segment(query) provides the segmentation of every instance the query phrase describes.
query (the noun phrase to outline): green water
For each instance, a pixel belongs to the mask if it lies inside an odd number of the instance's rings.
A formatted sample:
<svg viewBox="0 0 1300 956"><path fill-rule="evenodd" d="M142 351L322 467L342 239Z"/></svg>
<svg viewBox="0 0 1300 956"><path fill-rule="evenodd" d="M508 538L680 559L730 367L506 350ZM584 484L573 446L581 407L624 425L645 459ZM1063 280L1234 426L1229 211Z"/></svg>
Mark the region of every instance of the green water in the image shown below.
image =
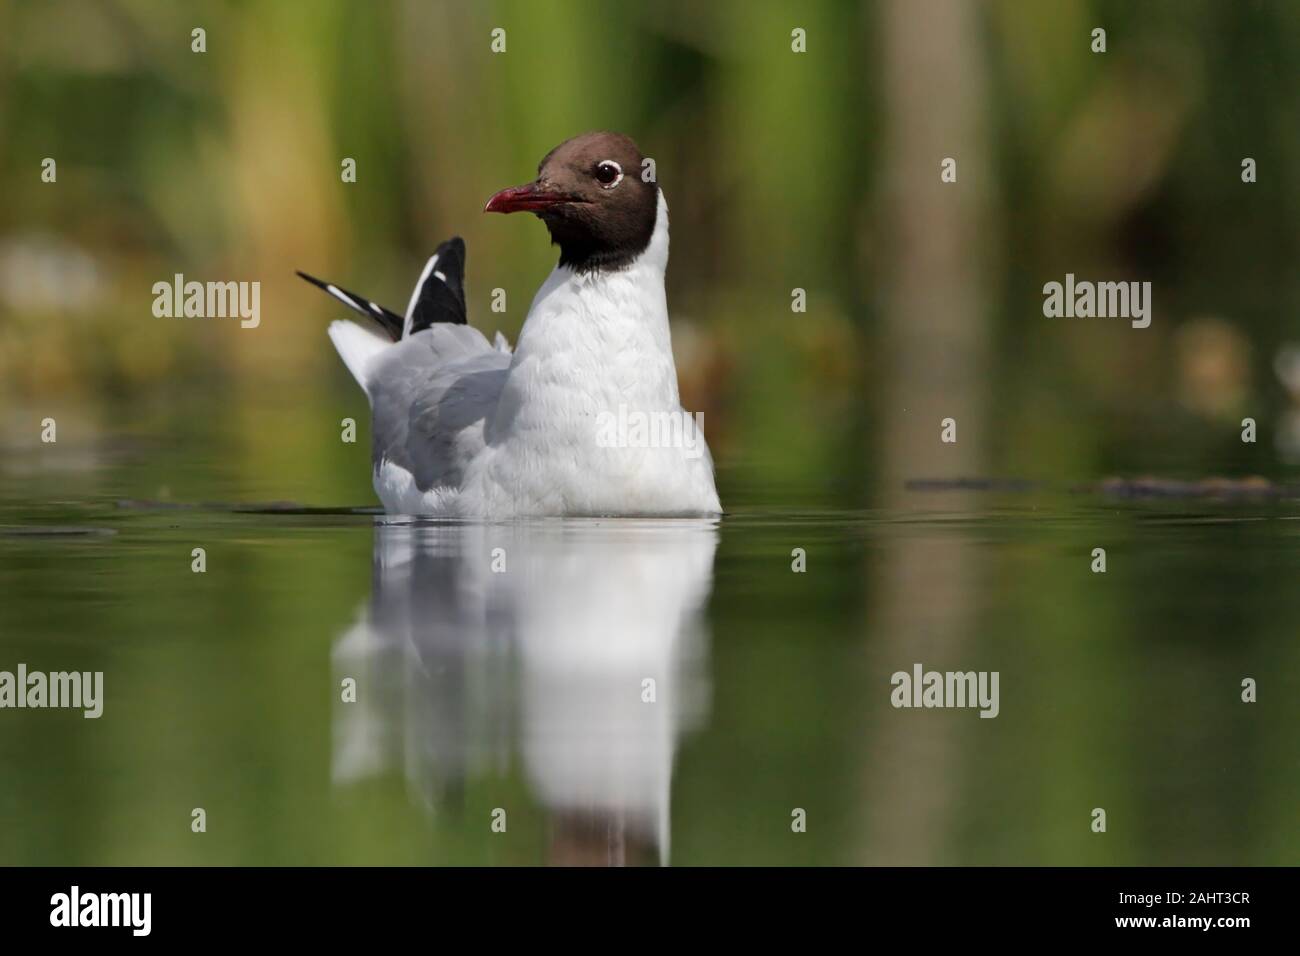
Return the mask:
<svg viewBox="0 0 1300 956"><path fill-rule="evenodd" d="M103 671L105 707L97 720L74 710L0 709L0 864L480 864L601 863L1294 864L1299 856L1300 524L1294 502L1123 501L1066 492L901 493L888 511L779 511L742 507L718 522L545 521L490 525L395 521L363 513L238 513L229 508L126 505L106 495L67 496L79 483L9 476L0 486L0 669ZM894 709L890 676L919 662L927 669L999 672L999 715L982 720L975 709ZM1257 680L1258 702L1241 701L1243 678ZM1106 548L1106 573L1091 571L1093 548ZM1106 810L1106 833L1092 833L1093 808ZM192 832L193 809L206 811L206 832ZM195 547L206 550L206 572L192 571Z"/></svg>

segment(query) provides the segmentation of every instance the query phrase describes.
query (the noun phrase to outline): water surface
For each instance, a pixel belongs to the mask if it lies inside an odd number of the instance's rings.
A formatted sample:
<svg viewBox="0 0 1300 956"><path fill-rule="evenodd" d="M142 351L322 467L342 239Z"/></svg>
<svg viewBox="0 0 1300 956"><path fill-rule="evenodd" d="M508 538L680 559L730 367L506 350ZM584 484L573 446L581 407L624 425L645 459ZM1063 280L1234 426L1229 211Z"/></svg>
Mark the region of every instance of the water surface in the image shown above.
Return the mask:
<svg viewBox="0 0 1300 956"><path fill-rule="evenodd" d="M738 510L719 521L554 520L496 524L395 520L347 509L269 509L34 494L30 479L9 477L0 507L0 669L104 671L104 716L52 710L0 710L0 864L697 864L866 863L1205 864L1296 863L1300 772L1295 730L1300 686L1300 520L1291 500L1130 499L1020 485L977 490L900 489L888 510ZM999 716L982 720L974 709L894 709L890 675L918 663L928 669L1000 672ZM1258 681L1258 703L1242 703L1242 679ZM1093 808L1107 810L1107 833L1091 832ZM207 832L191 832L191 812L206 810ZM1095 547L1106 548L1106 573L1091 571ZM206 572L192 572L193 548L206 550Z"/></svg>

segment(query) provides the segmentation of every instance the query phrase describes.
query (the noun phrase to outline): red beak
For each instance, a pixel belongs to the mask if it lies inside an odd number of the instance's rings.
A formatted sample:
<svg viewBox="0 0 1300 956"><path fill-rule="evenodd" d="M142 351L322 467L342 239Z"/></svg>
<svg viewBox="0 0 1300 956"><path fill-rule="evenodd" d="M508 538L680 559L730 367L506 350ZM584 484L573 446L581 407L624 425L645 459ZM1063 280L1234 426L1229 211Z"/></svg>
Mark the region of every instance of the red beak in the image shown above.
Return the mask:
<svg viewBox="0 0 1300 956"><path fill-rule="evenodd" d="M572 201L572 197L562 193L545 190L535 182L502 190L491 197L484 208L484 212L512 213L521 211L530 212L539 211L563 203Z"/></svg>

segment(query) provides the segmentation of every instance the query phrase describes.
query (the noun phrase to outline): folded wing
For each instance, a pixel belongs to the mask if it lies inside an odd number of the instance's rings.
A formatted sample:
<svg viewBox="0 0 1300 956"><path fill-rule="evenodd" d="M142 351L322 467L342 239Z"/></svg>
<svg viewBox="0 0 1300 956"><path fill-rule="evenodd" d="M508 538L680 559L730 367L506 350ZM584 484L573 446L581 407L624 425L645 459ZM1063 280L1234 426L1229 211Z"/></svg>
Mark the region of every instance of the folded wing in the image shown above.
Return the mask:
<svg viewBox="0 0 1300 956"><path fill-rule="evenodd" d="M367 386L373 409L373 461L377 471L388 461L410 473L421 493L439 487L459 487L467 463L484 448L484 422L494 412L512 357L492 347L479 331L467 325L440 324L416 333L381 352L369 367Z"/></svg>

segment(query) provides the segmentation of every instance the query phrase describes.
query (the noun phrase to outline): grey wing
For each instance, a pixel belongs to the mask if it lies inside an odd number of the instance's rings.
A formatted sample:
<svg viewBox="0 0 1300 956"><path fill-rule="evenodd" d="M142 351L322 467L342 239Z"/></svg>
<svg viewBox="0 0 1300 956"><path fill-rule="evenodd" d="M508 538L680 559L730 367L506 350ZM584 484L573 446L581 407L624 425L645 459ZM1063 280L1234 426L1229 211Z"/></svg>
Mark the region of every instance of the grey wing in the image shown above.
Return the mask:
<svg viewBox="0 0 1300 956"><path fill-rule="evenodd" d="M466 464L481 447L484 420L494 411L512 356L492 347L479 331L468 325L439 324L416 333L385 350L369 370L368 386L373 408L373 457L376 470L387 460L410 472L421 492L434 487L460 486Z"/></svg>

